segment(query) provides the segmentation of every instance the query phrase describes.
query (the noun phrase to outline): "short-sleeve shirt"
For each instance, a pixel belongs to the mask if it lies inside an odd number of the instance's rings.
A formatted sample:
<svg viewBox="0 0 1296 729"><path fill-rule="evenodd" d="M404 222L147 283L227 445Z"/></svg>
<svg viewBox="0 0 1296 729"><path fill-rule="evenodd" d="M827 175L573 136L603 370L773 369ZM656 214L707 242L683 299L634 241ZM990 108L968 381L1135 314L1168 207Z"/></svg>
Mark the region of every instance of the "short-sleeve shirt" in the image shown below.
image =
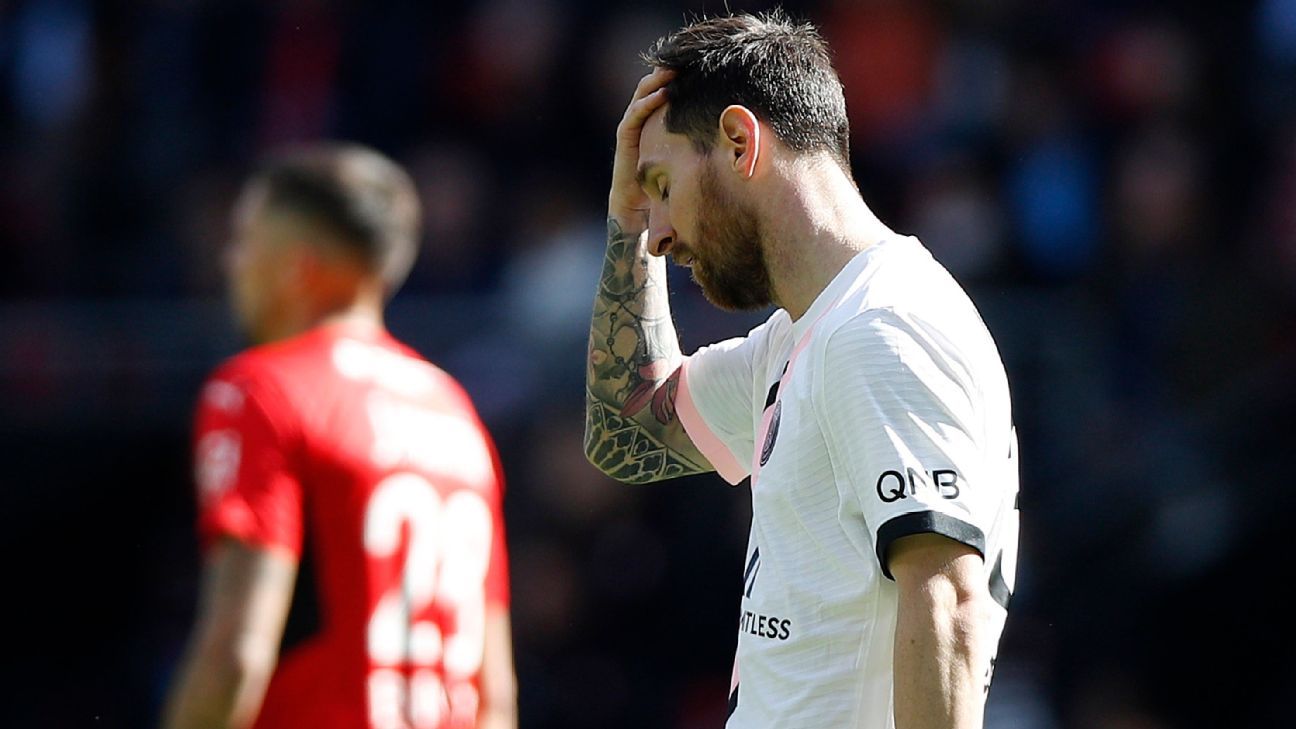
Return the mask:
<svg viewBox="0 0 1296 729"><path fill-rule="evenodd" d="M321 621L319 633L281 657L255 725L257 729L309 726L323 729L405 727L436 729L477 713L486 606L509 603L507 561L501 511L502 479L493 445L465 392L451 377L381 331L338 325L319 327L290 340L248 350L221 366L204 385L197 410L195 453L200 537L206 549L223 537L300 558L305 543L311 546Z"/></svg>
<svg viewBox="0 0 1296 729"><path fill-rule="evenodd" d="M996 346L967 294L914 237L897 237L878 242L855 256L796 322L780 309L747 336L704 347L685 361L677 410L692 440L730 484L750 477L753 513L744 579L728 729L810 726L882 729L892 726L892 663L898 596L888 565L888 548L898 537L935 532L967 545L984 557L985 580L1000 609L987 627L997 645L1014 579L1018 536L1016 447L1006 375Z"/></svg>

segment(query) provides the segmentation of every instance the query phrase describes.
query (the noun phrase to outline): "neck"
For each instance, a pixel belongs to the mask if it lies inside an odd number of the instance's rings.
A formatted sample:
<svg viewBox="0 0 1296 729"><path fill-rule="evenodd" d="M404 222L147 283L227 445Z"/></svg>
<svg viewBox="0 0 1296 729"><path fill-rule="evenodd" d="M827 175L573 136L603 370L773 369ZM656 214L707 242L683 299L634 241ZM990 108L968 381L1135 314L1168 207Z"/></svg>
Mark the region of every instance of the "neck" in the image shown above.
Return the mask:
<svg viewBox="0 0 1296 729"><path fill-rule="evenodd" d="M800 319L819 295L856 254L878 241L895 234L870 211L851 181L839 167L825 156L797 157L787 161L776 181L776 193L765 220L765 255L770 274L775 304L787 311L793 320Z"/></svg>
<svg viewBox="0 0 1296 729"><path fill-rule="evenodd" d="M285 306L285 316L273 323L261 340L266 341L276 341L293 337L320 326L344 326L364 331L378 331L384 328L384 297L380 287L363 287L359 290L337 297L322 296L312 300L299 302L298 306L289 311Z"/></svg>
<svg viewBox="0 0 1296 729"><path fill-rule="evenodd" d="M342 326L367 331L379 331L385 327L381 307L362 306L333 312L322 317L317 321L316 326Z"/></svg>

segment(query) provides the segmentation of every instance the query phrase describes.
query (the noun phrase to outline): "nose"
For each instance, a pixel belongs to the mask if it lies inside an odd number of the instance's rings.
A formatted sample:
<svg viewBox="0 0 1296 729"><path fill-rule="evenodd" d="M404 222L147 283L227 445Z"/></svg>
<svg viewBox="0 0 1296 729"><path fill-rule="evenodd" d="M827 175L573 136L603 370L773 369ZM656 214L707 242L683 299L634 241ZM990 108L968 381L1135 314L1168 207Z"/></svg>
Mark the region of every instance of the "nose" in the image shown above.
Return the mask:
<svg viewBox="0 0 1296 729"><path fill-rule="evenodd" d="M655 205L650 210L649 217L648 240L648 252L655 256L663 256L669 253L675 241L675 233L667 217L659 206Z"/></svg>

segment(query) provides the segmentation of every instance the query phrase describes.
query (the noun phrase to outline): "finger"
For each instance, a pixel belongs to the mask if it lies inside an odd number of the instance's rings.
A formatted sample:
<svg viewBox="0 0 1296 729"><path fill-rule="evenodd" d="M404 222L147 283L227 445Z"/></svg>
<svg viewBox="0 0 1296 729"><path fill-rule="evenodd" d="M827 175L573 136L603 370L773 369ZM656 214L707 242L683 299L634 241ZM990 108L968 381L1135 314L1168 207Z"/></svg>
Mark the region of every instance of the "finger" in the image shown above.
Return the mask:
<svg viewBox="0 0 1296 729"><path fill-rule="evenodd" d="M658 67L641 78L636 87L634 96L637 98L648 94L667 83L674 78L675 74L674 70Z"/></svg>
<svg viewBox="0 0 1296 729"><path fill-rule="evenodd" d="M626 131L639 127L653 112L667 101L666 88L659 88L646 96L631 103L627 108L621 123L622 128Z"/></svg>
<svg viewBox="0 0 1296 729"><path fill-rule="evenodd" d="M660 67L656 67L653 71L641 78L636 87L632 100L637 100L646 96L654 92L663 87L675 77L675 73L673 70Z"/></svg>
<svg viewBox="0 0 1296 729"><path fill-rule="evenodd" d="M665 102L667 96L665 88L660 88L636 100L627 106L624 118L629 119L646 117L651 110L659 106Z"/></svg>

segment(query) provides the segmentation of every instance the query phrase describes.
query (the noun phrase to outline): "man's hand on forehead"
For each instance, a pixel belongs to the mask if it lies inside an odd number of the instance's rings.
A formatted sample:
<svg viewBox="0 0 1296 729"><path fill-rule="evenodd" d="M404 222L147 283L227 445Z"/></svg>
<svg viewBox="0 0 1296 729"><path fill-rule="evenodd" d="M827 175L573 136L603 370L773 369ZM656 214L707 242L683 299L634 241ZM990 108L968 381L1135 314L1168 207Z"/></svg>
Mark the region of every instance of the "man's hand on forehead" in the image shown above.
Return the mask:
<svg viewBox="0 0 1296 729"><path fill-rule="evenodd" d="M639 160L641 135L645 121L667 102L667 85L675 76L674 72L663 68L656 68L641 79L617 129L617 146L614 160L612 184L609 199L609 216L621 221L626 228L645 225L648 200L643 190Z"/></svg>

